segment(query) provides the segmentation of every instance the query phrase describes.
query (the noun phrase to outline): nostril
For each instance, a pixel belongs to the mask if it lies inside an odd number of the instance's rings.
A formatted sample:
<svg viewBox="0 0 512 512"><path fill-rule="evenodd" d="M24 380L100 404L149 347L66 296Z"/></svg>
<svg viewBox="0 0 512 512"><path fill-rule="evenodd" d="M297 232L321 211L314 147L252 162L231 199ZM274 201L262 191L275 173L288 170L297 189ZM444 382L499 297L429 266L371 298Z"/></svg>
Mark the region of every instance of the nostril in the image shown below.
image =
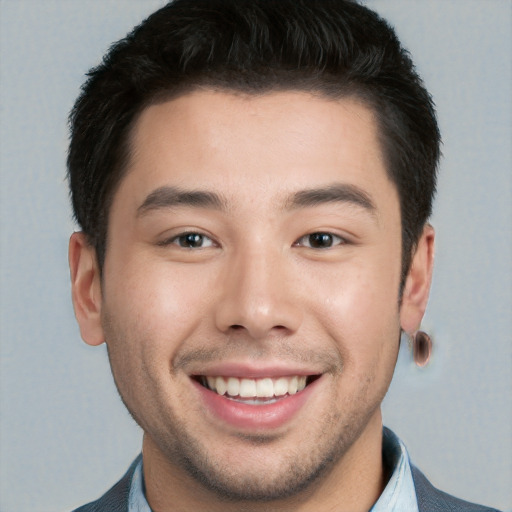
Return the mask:
<svg viewBox="0 0 512 512"><path fill-rule="evenodd" d="M243 326L236 324L233 325L232 324L230 328L234 330L239 330L243 329Z"/></svg>

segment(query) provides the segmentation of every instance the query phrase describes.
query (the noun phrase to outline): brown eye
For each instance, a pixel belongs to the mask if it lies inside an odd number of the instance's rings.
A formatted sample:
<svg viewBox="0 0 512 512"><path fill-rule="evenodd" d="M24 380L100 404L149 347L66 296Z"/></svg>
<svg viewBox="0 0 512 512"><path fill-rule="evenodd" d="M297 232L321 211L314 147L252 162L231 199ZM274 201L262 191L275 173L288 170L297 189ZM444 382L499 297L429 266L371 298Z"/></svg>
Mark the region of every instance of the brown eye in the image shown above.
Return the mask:
<svg viewBox="0 0 512 512"><path fill-rule="evenodd" d="M315 233L308 235L309 246L313 248L330 248L333 244L333 235L326 233Z"/></svg>
<svg viewBox="0 0 512 512"><path fill-rule="evenodd" d="M173 239L173 243L174 243L183 248L192 249L211 247L213 244L212 240L208 237L199 233L185 233L178 236Z"/></svg>
<svg viewBox="0 0 512 512"><path fill-rule="evenodd" d="M328 249L334 246L342 245L348 242L339 236L326 232L316 232L304 236L297 241L296 244L297 245L308 247L314 249Z"/></svg>

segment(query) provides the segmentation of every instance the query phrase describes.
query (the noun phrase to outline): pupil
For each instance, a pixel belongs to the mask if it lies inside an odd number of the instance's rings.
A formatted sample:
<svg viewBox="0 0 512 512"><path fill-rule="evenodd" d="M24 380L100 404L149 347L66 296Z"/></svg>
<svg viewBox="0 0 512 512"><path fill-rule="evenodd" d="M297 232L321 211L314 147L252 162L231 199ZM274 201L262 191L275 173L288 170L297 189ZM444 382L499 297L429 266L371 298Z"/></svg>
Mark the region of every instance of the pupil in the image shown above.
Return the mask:
<svg viewBox="0 0 512 512"><path fill-rule="evenodd" d="M193 247L201 247L203 240L203 236L199 234L190 233L185 235L181 237L180 244L181 246L190 248Z"/></svg>
<svg viewBox="0 0 512 512"><path fill-rule="evenodd" d="M333 242L331 234L325 233L315 233L310 235L310 243L311 247L318 248L322 248L331 247Z"/></svg>

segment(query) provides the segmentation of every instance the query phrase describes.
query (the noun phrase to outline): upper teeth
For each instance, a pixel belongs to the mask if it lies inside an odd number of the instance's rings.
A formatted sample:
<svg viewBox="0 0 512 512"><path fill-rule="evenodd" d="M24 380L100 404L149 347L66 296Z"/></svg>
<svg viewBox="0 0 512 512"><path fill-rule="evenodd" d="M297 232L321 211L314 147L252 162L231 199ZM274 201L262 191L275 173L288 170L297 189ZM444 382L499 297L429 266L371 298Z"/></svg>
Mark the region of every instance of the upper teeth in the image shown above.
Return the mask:
<svg viewBox="0 0 512 512"><path fill-rule="evenodd" d="M252 398L271 398L275 396L283 396L287 394L292 395L304 389L306 385L306 376L298 376L274 378L250 379L246 378L226 377L219 377L207 376L206 379L209 388L221 395L228 395L233 397Z"/></svg>

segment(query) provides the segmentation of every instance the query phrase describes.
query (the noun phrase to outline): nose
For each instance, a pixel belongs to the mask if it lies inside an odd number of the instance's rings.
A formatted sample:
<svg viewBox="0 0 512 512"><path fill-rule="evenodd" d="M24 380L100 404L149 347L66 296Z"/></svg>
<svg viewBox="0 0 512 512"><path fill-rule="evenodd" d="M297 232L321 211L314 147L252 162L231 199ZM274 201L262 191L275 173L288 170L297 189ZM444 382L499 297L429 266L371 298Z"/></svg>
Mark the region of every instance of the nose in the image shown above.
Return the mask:
<svg viewBox="0 0 512 512"><path fill-rule="evenodd" d="M216 318L217 328L224 332L244 331L249 337L256 340L265 338L271 335L289 335L296 331L302 323L302 314L298 296L294 291L297 285L292 275L291 262L282 254L277 251L266 251L259 249L238 254L230 263L222 280L223 293L216 305Z"/></svg>

